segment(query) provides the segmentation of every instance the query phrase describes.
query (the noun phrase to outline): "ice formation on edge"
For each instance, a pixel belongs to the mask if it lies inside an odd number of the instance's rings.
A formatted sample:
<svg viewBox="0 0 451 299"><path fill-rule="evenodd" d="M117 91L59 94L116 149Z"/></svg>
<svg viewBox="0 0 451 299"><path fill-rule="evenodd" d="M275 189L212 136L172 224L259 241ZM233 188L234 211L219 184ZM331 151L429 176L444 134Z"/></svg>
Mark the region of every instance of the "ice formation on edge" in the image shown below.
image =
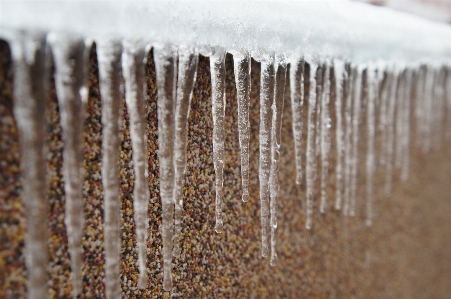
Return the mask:
<svg viewBox="0 0 451 299"><path fill-rule="evenodd" d="M278 177L286 78L289 69L297 184L306 189L306 229L312 228L312 217L319 187L319 212L324 213L329 209L328 198L330 150L335 145L335 209L343 209L343 214L352 216L357 213L359 167L359 160L366 162L366 223L369 227L373 222L374 175L379 167L384 167L386 196L392 192L393 164L401 170L401 180L408 179L412 126L415 122L416 145L426 152L438 145L444 132L445 118L451 119L451 77L449 63L425 62L407 65L402 63L346 62L332 56L311 54L287 56L285 52L264 50L268 53L260 56L245 48L233 52L238 105L238 124L241 155L242 199L245 203L249 198L249 150L250 130L249 121L251 56L261 62L259 175L261 211L261 253L265 258L270 252L270 265L275 266L277 257L276 248L277 210L280 185ZM44 151L47 62L51 53L55 63L56 90L60 106L64 145L64 171L66 206L66 225L68 232L74 298L80 293L82 286L82 242L83 214L81 152L83 103L86 99L86 44L83 37L49 33L47 39L51 48L47 48L45 35L28 35L20 33L11 42L15 66L14 111L21 135L23 191L21 196L26 205L28 225L26 263L28 271L28 293L32 298L47 298L45 269L48 261L45 217L47 206ZM139 267L138 288L147 287L147 271L146 248L148 221L147 207L149 200L145 121L145 89L144 70L146 53L144 43L100 38L97 42L102 108L103 141L102 146L102 177L105 211L106 298L120 298L120 202L118 181L120 141L119 135L120 103L123 95L121 81L124 77L125 96L130 122L135 182L133 191ZM172 289L172 259L180 255L179 236L181 232L184 176L186 165L187 127L193 87L196 74L199 49L193 46L175 47L170 43L155 44L154 55L158 89L158 119L160 178L160 192L163 210L162 228L164 273L163 287L166 292ZM226 47L214 46L210 54L213 127L213 160L215 171L215 199L216 233L223 230L223 196L225 84L226 75L225 62ZM366 156L359 159L359 138L366 133ZM304 88L304 78L308 73L308 94ZM375 141L380 134L380 147ZM330 134L335 133L334 145ZM319 156L320 168L316 165Z"/></svg>

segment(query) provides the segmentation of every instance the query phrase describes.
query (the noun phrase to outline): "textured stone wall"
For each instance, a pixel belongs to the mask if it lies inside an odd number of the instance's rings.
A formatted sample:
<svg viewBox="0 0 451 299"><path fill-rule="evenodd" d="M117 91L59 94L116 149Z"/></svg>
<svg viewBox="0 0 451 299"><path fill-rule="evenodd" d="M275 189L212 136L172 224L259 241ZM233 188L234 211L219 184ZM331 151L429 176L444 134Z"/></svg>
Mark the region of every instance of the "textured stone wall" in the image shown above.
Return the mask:
<svg viewBox="0 0 451 299"><path fill-rule="evenodd" d="M305 184L295 185L294 147L291 126L291 113L288 81L286 92L283 122L280 181L281 187L278 210L277 251L279 259L274 268L260 254L260 212L258 170L259 149L258 142L259 120L260 64L252 61L250 167L250 201L242 203L237 120L237 104L232 55L226 56L226 157L224 169L224 231L218 235L214 230L214 171L212 159L212 125L209 57L200 57L189 119L187 165L185 180L180 258L173 258L173 294L162 292L161 201L159 197L157 145L157 90L152 52L150 52L147 67L147 115L150 201L149 205L148 270L149 284L145 290L137 290L138 271L136 241L133 213L133 165L128 116L124 99L122 105L120 174L122 209L121 285L124 298L248 298L448 298L451 291L451 177L451 153L449 140L425 155L412 146L410 177L406 183L399 181L399 170L394 171L394 193L389 198L383 195L385 168L378 167L375 180L374 219L372 228L365 227L365 187L366 119L362 117L359 159L357 213L356 217L344 217L341 212L333 209L335 186L335 139L332 137L328 187L328 208L325 214L319 214L319 178L316 183L313 229L305 230ZM13 102L12 94L13 74L8 44L0 41L0 298L26 298L26 272L24 261L25 210L20 199L20 153L19 138L12 111ZM90 64L89 99L86 107L83 164L85 171L84 191L85 213L83 292L80 298L104 298L103 208L101 174L101 109L96 52L93 46ZM48 266L50 298L69 298L71 294L70 265L64 217L64 183L62 179L63 147L57 100L52 77L48 77L51 87L48 98L48 136L49 242L50 262Z"/></svg>

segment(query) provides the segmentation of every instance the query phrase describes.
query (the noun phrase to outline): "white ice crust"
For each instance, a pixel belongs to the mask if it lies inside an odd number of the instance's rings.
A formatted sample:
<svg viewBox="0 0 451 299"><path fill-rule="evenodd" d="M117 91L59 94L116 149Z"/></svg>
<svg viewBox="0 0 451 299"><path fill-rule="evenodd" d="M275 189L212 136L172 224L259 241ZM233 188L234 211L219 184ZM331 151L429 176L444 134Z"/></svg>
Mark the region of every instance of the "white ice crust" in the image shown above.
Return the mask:
<svg viewBox="0 0 451 299"><path fill-rule="evenodd" d="M293 54L319 55L323 57L339 57L356 63L381 60L394 61L442 60L451 58L451 26L418 17L386 8L343 0L331 1L304 1L294 2L288 1L260 2L198 1L194 2L176 1L165 2L161 1L65 1L61 0L42 1L2 0L0 4L0 37L8 39L14 36L17 30L39 30L47 32L76 33L95 40L107 38L130 39L137 39L152 45L170 42L179 45L183 44L196 47L203 53L209 53L209 46L222 46L229 52L240 51L245 49L250 52L254 59L259 60L264 52L273 51L279 54L285 54L288 58Z"/></svg>

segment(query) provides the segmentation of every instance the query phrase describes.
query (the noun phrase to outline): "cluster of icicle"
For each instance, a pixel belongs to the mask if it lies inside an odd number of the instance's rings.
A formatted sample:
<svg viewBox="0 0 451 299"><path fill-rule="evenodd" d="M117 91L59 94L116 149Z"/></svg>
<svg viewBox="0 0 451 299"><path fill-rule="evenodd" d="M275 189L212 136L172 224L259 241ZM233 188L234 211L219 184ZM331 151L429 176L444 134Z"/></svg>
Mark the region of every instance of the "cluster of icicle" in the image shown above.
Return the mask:
<svg viewBox="0 0 451 299"><path fill-rule="evenodd" d="M389 64L356 65L336 59L323 59L299 56L288 61L284 56L270 52L261 58L260 129L259 136L260 152L259 175L260 186L262 255L266 257L270 250L270 265L276 264L277 197L280 187L278 176L280 155L282 118L286 81L289 75L297 175L296 184L306 181L306 228L311 229L318 155L321 163L319 212L324 213L331 204L326 192L332 134L336 134L336 192L334 200L335 209L342 209L345 215L355 216L358 161L366 161L366 196L367 226L372 224L373 179L376 162L386 166L386 194L391 192L393 165L400 167L403 181L408 178L412 102L414 102L418 139L425 151L439 141L446 109L451 112L451 76L449 66L422 64L412 66ZM65 222L68 232L74 297L80 294L82 286L82 247L83 209L82 186L82 127L83 103L87 101L86 80L90 44L81 38L51 34L38 36L19 35L11 44L15 68L15 113L22 138L23 199L27 207L28 231L26 242L26 263L28 271L28 291L31 298L47 298L46 278L47 254L46 232L45 155L44 151L47 56L54 56L56 88L61 114L64 144L64 173L66 204ZM97 41L102 109L103 141L102 179L105 209L106 298L120 298L120 207L118 169L120 144L118 119L122 94L121 79L125 80L125 97L130 120L135 182L133 191L139 263L139 288L145 288L147 284L146 244L148 223L147 207L149 198L145 122L145 91L144 68L148 47L138 42L107 41ZM180 255L179 237L181 230L182 192L186 160L187 124L199 53L194 48L165 45L154 49L158 91L158 119L160 178L160 191L163 213L162 227L164 270L163 288L168 292L172 287L172 257ZM225 68L225 49L215 46L210 52L213 128L213 159L216 178L216 228L218 233L223 230L222 201L224 156ZM249 163L249 118L251 55L245 51L234 53L234 66L237 90L239 139L241 151L242 201L248 201ZM359 130L367 130L367 152L365 157L358 157ZM332 128L329 108L331 93L335 94L336 128ZM381 130L382 148L380 160L376 161L375 140L376 130ZM360 126L361 105L366 102L367 129ZM308 99L304 94L304 81L309 83ZM305 145L302 133L305 125L307 134ZM381 112L376 115L376 105ZM308 64L309 73L304 70Z"/></svg>

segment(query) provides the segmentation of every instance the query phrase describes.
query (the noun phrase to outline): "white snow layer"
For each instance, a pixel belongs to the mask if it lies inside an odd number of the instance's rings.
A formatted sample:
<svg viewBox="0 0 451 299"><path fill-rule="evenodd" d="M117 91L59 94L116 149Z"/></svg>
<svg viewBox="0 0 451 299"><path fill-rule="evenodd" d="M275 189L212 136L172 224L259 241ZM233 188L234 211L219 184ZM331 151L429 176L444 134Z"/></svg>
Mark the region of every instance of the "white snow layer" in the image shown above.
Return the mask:
<svg viewBox="0 0 451 299"><path fill-rule="evenodd" d="M217 1L213 2L156 1L83 1L81 5L79 1L3 1L0 13L0 36L8 38L17 30L25 29L69 33L77 33L94 39L105 38L119 38L142 39L152 45L168 43L183 44L204 48L213 45L222 47L229 52L245 49L257 60L268 50L289 55L297 52L345 58L357 62L372 60L393 60L416 61L432 57L436 59L451 58L451 29L449 25L435 22L385 8L348 1L307 1L293 2L289 1L261 2L239 2Z"/></svg>

